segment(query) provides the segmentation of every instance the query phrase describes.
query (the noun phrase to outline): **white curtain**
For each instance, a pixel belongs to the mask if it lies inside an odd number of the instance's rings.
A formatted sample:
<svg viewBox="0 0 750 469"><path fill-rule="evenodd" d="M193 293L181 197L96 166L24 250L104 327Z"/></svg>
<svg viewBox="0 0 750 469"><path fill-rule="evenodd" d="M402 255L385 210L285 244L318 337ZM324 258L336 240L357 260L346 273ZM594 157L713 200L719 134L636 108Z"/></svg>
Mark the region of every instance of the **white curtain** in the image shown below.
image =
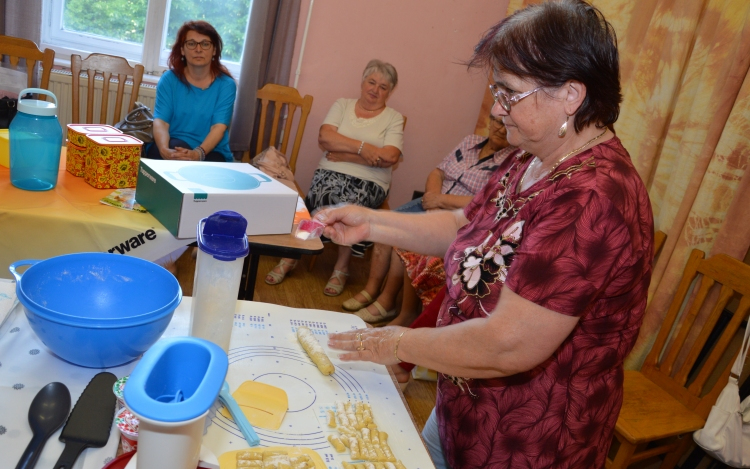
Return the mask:
<svg viewBox="0 0 750 469"><path fill-rule="evenodd" d="M2 23L4 29L3 34L10 36L18 37L31 40L38 44L40 43L41 35L42 13L42 0L1 0L4 5L4 11L0 10L0 13L4 13Z"/></svg>

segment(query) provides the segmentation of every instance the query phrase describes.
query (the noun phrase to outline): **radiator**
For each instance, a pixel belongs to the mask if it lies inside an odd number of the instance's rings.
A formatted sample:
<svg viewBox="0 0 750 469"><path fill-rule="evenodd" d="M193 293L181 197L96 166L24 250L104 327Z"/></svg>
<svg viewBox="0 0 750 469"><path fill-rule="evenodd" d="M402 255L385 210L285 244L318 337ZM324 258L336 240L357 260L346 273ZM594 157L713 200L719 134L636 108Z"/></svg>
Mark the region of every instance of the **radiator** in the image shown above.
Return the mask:
<svg viewBox="0 0 750 469"><path fill-rule="evenodd" d="M72 121L72 76L70 72L65 70L52 70L49 89L57 97L59 113L58 118L63 128ZM114 80L110 85L108 104L108 115L105 122L112 123L121 120L128 111L127 107L131 96L132 86L127 83L124 91L122 116L117 119L113 119L114 108L116 100L116 93L117 85ZM142 83L139 90L138 100L153 110L157 88L153 85ZM82 74L79 84L80 116L81 120L85 120L87 103L88 83L86 76ZM95 81L94 104L94 119L97 123L101 104L103 80L98 77Z"/></svg>

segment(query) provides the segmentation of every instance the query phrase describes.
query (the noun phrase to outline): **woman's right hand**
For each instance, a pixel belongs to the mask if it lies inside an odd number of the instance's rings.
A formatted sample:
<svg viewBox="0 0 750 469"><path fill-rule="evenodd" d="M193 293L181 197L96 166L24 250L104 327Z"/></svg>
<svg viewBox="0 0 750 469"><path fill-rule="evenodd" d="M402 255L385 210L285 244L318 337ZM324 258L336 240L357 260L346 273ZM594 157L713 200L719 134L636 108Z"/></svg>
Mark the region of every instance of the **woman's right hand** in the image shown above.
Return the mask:
<svg viewBox="0 0 750 469"><path fill-rule="evenodd" d="M370 233L370 215L372 211L363 207L355 205L344 205L326 208L321 210L315 214L314 219L327 225L324 229L323 235L329 238L335 243L341 245L351 245L367 239Z"/></svg>
<svg viewBox="0 0 750 469"><path fill-rule="evenodd" d="M174 154L175 150L174 149L166 148L165 149L159 148L159 152L161 156L164 160L172 160L176 159Z"/></svg>

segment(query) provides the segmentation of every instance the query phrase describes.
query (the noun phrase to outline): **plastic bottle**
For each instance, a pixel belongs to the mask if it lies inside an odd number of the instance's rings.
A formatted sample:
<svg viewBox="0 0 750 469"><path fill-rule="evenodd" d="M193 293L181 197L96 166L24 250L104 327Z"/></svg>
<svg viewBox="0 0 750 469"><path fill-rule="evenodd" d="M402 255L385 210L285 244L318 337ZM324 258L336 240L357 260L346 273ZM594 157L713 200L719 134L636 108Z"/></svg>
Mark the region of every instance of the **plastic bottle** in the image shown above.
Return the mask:
<svg viewBox="0 0 750 469"><path fill-rule="evenodd" d="M228 352L244 258L250 252L246 235L247 221L241 214L231 211L219 211L200 221L197 228L197 237L199 249L195 273L190 325L190 335L208 340L220 346L224 351Z"/></svg>
<svg viewBox="0 0 750 469"><path fill-rule="evenodd" d="M62 142L62 129L57 117L58 109L57 100L54 94L46 90L35 88L21 90L18 102L18 113L9 126L10 154L10 179L12 184L21 189L33 191L42 191L49 190L55 187L58 175ZM38 93L53 97L54 103L46 101L22 98L28 93Z"/></svg>

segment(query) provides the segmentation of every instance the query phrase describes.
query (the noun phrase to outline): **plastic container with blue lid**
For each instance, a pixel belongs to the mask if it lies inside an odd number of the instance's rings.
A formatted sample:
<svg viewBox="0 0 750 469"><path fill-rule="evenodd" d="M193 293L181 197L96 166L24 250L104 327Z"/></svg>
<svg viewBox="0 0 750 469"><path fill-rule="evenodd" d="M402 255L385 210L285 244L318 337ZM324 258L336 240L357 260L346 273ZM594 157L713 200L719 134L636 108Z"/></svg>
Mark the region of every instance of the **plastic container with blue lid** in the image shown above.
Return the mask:
<svg viewBox="0 0 750 469"><path fill-rule="evenodd" d="M247 220L237 212L229 211L219 211L200 221L197 228L198 252L194 281L190 326L190 335L208 340L220 346L224 351L228 353L244 258L250 253L246 234Z"/></svg>
<svg viewBox="0 0 750 469"><path fill-rule="evenodd" d="M161 339L148 350L129 377L123 393L126 407L139 419L138 442L138 468L178 469L197 466L205 421L210 409L216 401L225 379L228 368L228 357L217 345L205 340L188 337Z"/></svg>

